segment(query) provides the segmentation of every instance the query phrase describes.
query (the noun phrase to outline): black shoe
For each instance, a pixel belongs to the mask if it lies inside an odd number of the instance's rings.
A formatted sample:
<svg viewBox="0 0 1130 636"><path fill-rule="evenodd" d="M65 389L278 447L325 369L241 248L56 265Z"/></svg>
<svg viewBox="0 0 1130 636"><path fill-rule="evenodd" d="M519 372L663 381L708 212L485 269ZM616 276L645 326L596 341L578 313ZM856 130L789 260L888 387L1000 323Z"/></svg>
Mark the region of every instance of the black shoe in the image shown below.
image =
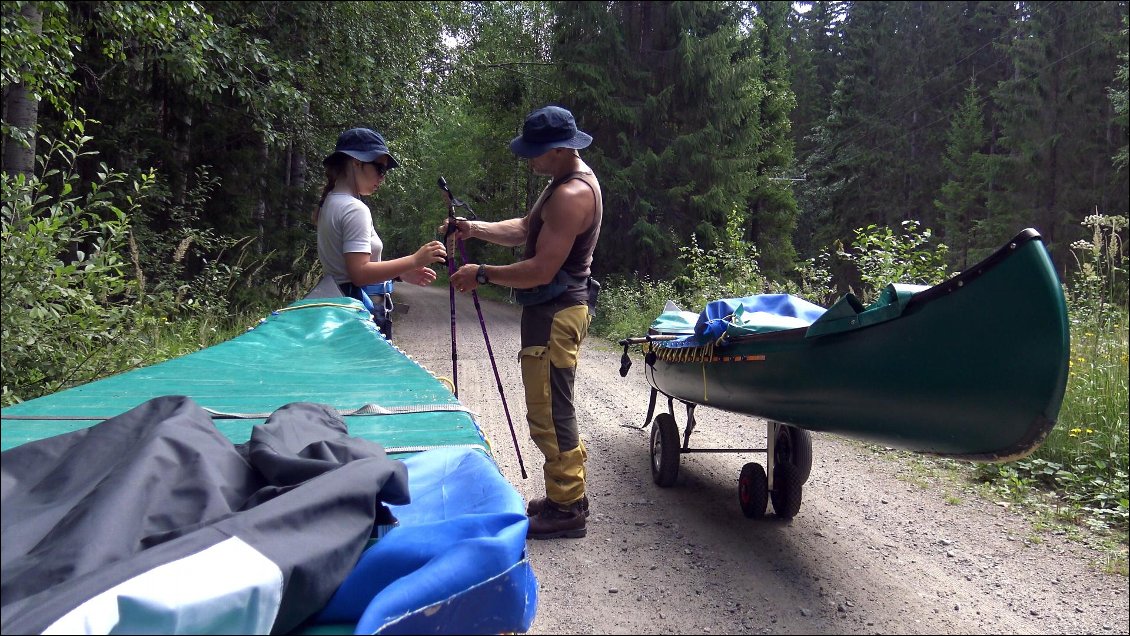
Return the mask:
<svg viewBox="0 0 1130 636"><path fill-rule="evenodd" d="M548 500L546 497L530 500L527 507L527 517L533 517L540 513L545 507ZM586 518L589 516L589 500L586 494L580 501L580 509Z"/></svg>
<svg viewBox="0 0 1130 636"><path fill-rule="evenodd" d="M549 503L536 515L529 518L527 539L580 538L586 536L586 518L581 509L580 501L572 505L562 508L555 504Z"/></svg>

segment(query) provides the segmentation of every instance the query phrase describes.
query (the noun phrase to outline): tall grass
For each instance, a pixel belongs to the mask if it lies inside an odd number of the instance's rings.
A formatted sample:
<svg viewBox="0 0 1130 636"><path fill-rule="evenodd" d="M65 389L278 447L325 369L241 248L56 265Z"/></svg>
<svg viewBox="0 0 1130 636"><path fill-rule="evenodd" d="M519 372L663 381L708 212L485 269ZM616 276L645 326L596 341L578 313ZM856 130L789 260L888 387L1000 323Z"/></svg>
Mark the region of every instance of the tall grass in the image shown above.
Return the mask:
<svg viewBox="0 0 1130 636"><path fill-rule="evenodd" d="M679 297L672 283L665 281L652 281L645 277L637 279L613 278L604 282L599 295L598 305L591 329L594 334L614 340L646 334L648 327L656 317L660 315L666 302L670 300L678 302Z"/></svg>

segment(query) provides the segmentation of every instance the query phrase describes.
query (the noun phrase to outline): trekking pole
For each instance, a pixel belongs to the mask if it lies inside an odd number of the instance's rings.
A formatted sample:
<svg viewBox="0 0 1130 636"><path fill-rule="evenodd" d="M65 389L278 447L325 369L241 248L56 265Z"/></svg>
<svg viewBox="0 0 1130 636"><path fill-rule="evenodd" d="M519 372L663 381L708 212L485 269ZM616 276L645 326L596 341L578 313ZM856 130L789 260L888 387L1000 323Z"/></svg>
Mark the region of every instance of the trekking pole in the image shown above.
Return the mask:
<svg viewBox="0 0 1130 636"><path fill-rule="evenodd" d="M450 329L453 388L454 395L458 400L458 370L456 336L456 315L455 292L454 286L450 282L450 278L456 272L454 253L448 243L450 237L457 228L454 211L455 207L454 200L448 192L449 209L447 226L443 238L444 246L449 248L445 257L449 279ZM445 180L440 176L440 186L447 192Z"/></svg>
<svg viewBox="0 0 1130 636"><path fill-rule="evenodd" d="M518 442L494 356L479 299L477 290L472 290L471 294L478 317L489 357L516 453L523 479L527 478ZM446 234L451 234L456 226L454 212L455 206L466 207L470 219L476 218L469 205L454 197L448 188L445 179L441 176L438 180L438 184L447 196L449 201L449 222ZM463 239L457 239L456 242L460 258L464 264L468 262ZM452 339L454 352L454 287L448 284L452 298ZM454 272L453 257L449 257L449 276Z"/></svg>

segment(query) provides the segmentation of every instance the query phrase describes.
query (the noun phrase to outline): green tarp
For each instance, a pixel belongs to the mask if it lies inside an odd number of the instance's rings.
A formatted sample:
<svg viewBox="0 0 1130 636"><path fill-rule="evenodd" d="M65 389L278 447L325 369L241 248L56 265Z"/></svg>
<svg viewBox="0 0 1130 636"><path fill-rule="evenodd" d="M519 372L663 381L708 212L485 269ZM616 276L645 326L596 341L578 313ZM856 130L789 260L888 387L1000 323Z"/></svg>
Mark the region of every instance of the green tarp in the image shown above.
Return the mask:
<svg viewBox="0 0 1130 636"><path fill-rule="evenodd" d="M194 353L2 409L2 446L3 451L27 442L83 428L124 412L152 398L167 395L185 395L219 416L214 419L218 429L234 443L247 442L252 427L278 408L292 402L324 403L345 414L357 411L388 414L344 415L352 435L378 442L391 452L455 445L479 446L490 453L475 419L433 374L413 361L382 337L359 302L346 298L302 300L272 314L242 336ZM230 415L260 415L252 418L234 418Z"/></svg>

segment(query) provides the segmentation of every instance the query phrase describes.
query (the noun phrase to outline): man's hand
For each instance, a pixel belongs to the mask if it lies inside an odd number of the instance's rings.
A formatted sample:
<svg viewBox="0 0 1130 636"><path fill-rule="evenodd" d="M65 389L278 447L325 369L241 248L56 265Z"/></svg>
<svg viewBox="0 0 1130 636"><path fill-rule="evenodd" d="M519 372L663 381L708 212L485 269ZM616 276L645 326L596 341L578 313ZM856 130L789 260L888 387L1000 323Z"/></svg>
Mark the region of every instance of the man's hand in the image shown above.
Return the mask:
<svg viewBox="0 0 1130 636"><path fill-rule="evenodd" d="M455 225L455 229L452 235L456 240L474 238L474 226L472 221L462 217L456 217L454 221ZM449 221L446 221L439 226L437 231L437 235L446 237Z"/></svg>
<svg viewBox="0 0 1130 636"><path fill-rule="evenodd" d="M477 264L465 264L454 273L450 278L450 283L458 292L468 292L473 291L479 286L476 277L479 265Z"/></svg>

